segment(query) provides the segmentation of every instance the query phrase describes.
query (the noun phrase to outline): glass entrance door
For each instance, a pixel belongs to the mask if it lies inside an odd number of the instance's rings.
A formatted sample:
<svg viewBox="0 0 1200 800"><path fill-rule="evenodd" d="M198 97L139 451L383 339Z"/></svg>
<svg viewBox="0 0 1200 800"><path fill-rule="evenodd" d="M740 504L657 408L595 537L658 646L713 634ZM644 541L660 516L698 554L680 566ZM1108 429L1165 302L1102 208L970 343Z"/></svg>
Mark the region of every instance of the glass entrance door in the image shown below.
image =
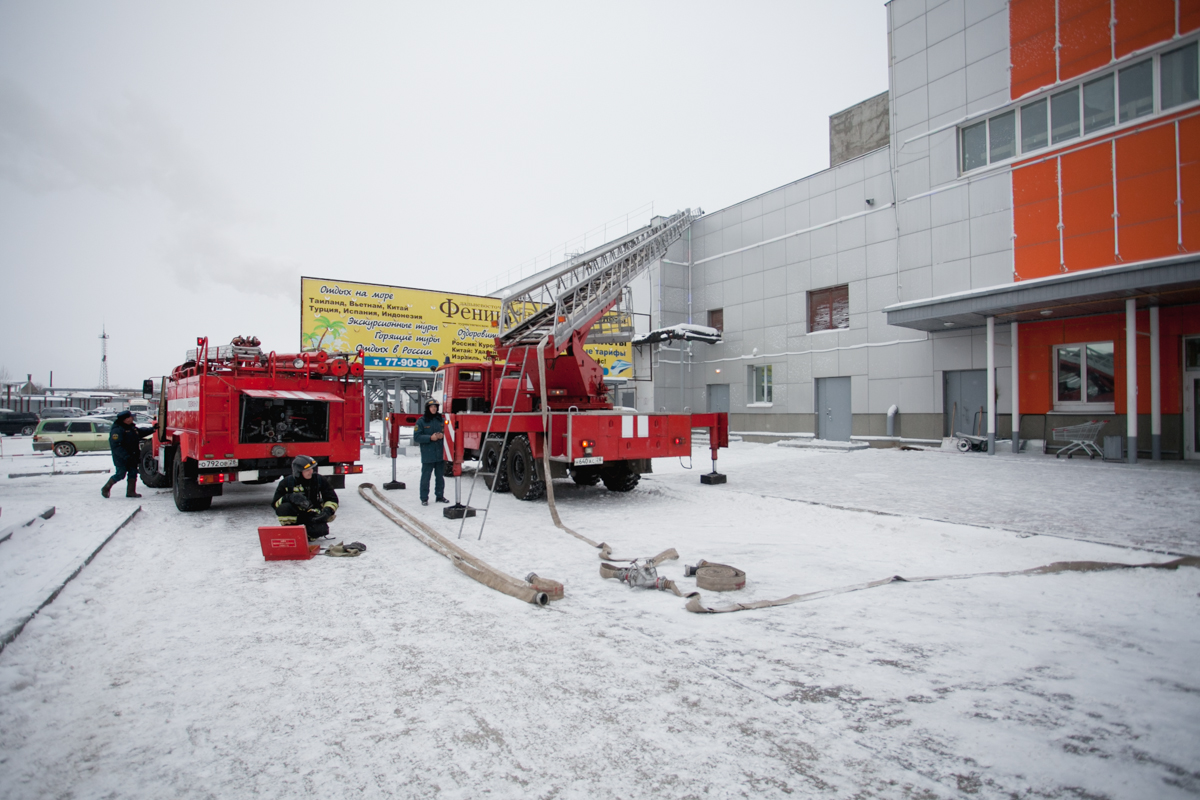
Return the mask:
<svg viewBox="0 0 1200 800"><path fill-rule="evenodd" d="M1184 337L1184 362L1183 366L1184 402L1183 410L1184 424L1184 459L1200 459L1200 337Z"/></svg>

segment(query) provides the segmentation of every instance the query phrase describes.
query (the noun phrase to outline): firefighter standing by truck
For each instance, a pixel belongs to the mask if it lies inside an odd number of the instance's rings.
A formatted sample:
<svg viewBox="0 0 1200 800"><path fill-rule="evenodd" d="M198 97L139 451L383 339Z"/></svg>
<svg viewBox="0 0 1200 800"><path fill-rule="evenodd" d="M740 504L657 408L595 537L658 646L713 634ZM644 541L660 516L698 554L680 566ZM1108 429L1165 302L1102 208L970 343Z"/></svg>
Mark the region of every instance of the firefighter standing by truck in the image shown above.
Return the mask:
<svg viewBox="0 0 1200 800"><path fill-rule="evenodd" d="M153 428L137 428L132 412L125 410L118 414L109 434L110 447L115 469L114 474L101 489L102 497L110 498L110 490L123 478L127 478L126 498L141 498L136 489L141 439L153 433Z"/></svg>
<svg viewBox="0 0 1200 800"><path fill-rule="evenodd" d="M445 418L440 414L440 405L437 400L431 399L426 402L424 416L417 421L414 429L413 440L420 445L422 466L420 482L420 498L422 505L428 505L431 473L436 475L435 492L435 502L448 503L448 499L444 497L445 481L444 443Z"/></svg>
<svg viewBox="0 0 1200 800"><path fill-rule="evenodd" d="M280 525L303 525L310 540L329 536L329 522L333 520L338 506L338 498L328 479L316 473L317 461L310 456L300 455L292 461L292 475L283 478L276 490L272 503Z"/></svg>

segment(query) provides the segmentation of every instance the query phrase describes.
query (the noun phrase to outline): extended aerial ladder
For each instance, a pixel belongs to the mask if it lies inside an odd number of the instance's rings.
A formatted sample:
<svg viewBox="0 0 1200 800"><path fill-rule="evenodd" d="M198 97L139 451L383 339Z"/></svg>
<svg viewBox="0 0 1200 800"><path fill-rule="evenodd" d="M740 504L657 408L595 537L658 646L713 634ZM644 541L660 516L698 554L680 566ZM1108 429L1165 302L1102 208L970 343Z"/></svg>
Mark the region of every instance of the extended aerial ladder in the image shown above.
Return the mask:
<svg viewBox="0 0 1200 800"><path fill-rule="evenodd" d="M718 448L728 446L727 414L630 414L614 410L606 394L602 367L583 349L593 325L618 304L626 287L663 256L702 212L688 209L667 217L656 217L649 225L510 286L502 296L495 362L442 365L435 380L434 395L447 413L446 457L459 477L463 460L480 460L478 474L488 479L490 494L509 489L520 499L533 500L546 493L550 479L569 475L581 486L603 482L612 491L629 491L650 468L650 458L691 456L691 429L708 428L714 469L704 483L724 482L715 469ZM456 489L455 505L445 510L448 517L469 515Z"/></svg>

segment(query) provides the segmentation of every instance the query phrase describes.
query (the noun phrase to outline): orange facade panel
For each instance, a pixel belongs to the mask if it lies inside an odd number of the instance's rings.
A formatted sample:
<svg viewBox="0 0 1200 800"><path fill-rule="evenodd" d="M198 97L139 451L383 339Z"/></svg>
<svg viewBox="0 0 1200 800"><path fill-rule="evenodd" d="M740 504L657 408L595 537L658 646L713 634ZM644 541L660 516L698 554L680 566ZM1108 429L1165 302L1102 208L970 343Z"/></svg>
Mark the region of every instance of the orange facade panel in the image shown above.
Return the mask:
<svg viewBox="0 0 1200 800"><path fill-rule="evenodd" d="M1014 205L1014 229L1016 236L1014 247L1015 270L1021 280L1056 274L1060 269L1057 163L1054 159L1014 169L1012 174Z"/></svg>
<svg viewBox="0 0 1200 800"><path fill-rule="evenodd" d="M1059 80L1068 80L1108 64L1111 60L1111 0L1059 0L1059 29L1060 55Z"/></svg>
<svg viewBox="0 0 1200 800"><path fill-rule="evenodd" d="M1165 125L1117 139L1116 165L1119 224L1119 248L1123 260L1127 262L1163 257L1177 253L1177 222L1174 125Z"/></svg>
<svg viewBox="0 0 1200 800"><path fill-rule="evenodd" d="M1200 0L1176 0L1179 4L1179 34L1183 35L1200 28Z"/></svg>
<svg viewBox="0 0 1200 800"><path fill-rule="evenodd" d="M1055 0L1011 0L1009 7L1011 74L1011 97L1016 98L1042 87L1054 83L1056 79L1056 61Z"/></svg>
<svg viewBox="0 0 1200 800"><path fill-rule="evenodd" d="M1116 24L1114 29L1116 57L1120 58L1130 53L1170 39L1174 35L1175 25L1175 0L1115 0L1115 16Z"/></svg>
<svg viewBox="0 0 1200 800"><path fill-rule="evenodd" d="M1200 117L1179 120L1180 176L1182 207L1182 224L1183 248L1190 253L1200 251Z"/></svg>
<svg viewBox="0 0 1200 800"><path fill-rule="evenodd" d="M1063 155L1061 159L1063 192L1062 206L1064 247L1064 263L1069 271L1112 265L1116 261L1113 218L1112 163L1111 141Z"/></svg>

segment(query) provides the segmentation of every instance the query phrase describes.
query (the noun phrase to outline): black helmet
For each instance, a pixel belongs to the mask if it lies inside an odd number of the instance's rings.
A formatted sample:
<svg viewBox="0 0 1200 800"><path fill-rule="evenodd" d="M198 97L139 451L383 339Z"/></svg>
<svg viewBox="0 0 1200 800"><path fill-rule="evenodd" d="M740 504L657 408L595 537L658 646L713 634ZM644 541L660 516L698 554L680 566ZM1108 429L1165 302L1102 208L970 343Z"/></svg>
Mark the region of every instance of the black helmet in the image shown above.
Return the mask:
<svg viewBox="0 0 1200 800"><path fill-rule="evenodd" d="M292 473L294 477L300 477L302 472L307 469L314 468L317 466L317 461L312 457L305 455L299 455L292 460Z"/></svg>

